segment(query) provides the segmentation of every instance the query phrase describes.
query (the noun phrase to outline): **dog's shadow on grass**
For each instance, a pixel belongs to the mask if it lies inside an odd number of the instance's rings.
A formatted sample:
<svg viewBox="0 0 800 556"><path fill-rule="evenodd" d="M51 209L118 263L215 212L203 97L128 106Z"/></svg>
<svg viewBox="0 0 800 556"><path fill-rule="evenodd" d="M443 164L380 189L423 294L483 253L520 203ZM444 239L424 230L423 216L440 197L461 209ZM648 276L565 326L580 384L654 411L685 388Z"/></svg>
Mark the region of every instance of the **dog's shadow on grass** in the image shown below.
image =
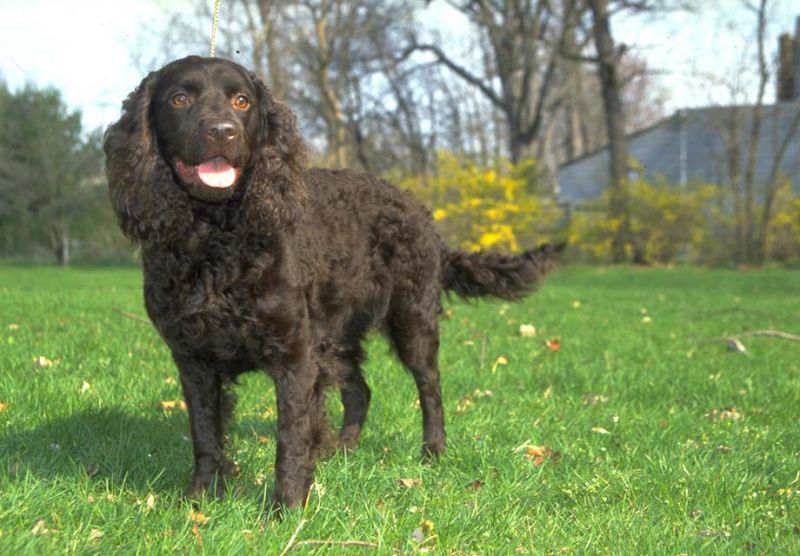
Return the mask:
<svg viewBox="0 0 800 556"><path fill-rule="evenodd" d="M11 481L23 481L29 476L35 480L50 481L65 480L69 482L80 481L103 485L110 490L124 488L139 492L180 492L188 484L192 469L192 448L186 414L180 411L150 416L134 415L117 408L82 410L68 416L51 418L44 423L31 428L11 427L0 434L0 478L4 475ZM240 424L231 429L234 444L243 443L245 436L252 436L254 429L258 434L273 439L275 432L275 422L270 420Z"/></svg>

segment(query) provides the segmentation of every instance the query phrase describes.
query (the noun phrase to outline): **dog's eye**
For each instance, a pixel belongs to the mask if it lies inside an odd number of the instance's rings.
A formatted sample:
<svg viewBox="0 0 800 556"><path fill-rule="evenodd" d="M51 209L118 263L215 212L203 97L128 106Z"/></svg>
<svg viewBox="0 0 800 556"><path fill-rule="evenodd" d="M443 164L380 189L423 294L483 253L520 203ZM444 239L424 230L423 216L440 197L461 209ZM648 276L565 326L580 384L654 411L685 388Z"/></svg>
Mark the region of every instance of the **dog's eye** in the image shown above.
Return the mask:
<svg viewBox="0 0 800 556"><path fill-rule="evenodd" d="M171 102L175 107L182 108L188 105L189 100L187 95L183 93L177 93L170 98Z"/></svg>
<svg viewBox="0 0 800 556"><path fill-rule="evenodd" d="M233 100L233 106L238 109L243 110L249 108L250 102L247 96L241 94L236 96Z"/></svg>

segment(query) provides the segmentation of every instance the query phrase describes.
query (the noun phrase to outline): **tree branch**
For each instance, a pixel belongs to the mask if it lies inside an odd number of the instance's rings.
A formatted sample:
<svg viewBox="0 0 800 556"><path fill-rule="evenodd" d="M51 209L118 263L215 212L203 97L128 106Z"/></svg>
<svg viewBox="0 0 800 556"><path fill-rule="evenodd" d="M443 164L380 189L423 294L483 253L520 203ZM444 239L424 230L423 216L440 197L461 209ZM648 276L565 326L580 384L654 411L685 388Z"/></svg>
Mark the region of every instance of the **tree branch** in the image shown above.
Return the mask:
<svg viewBox="0 0 800 556"><path fill-rule="evenodd" d="M494 90L481 79L453 61L436 45L424 44L416 44L411 47L415 50L427 51L432 53L437 57L438 61L447 67L461 78L479 89L487 98L492 104L501 109L505 108L501 99Z"/></svg>

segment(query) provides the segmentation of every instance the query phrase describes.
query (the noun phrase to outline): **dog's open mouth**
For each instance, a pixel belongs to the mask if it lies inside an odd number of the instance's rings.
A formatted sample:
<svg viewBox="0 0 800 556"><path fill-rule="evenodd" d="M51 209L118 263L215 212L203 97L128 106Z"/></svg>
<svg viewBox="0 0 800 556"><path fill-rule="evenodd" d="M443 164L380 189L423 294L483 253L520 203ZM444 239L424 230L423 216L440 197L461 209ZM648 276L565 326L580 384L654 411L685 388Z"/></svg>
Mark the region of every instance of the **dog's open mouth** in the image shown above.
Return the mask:
<svg viewBox="0 0 800 556"><path fill-rule="evenodd" d="M233 166L223 156L218 156L196 165L190 165L176 159L176 170L181 180L186 184L201 184L211 188L222 189L226 189L235 185L239 175L239 170Z"/></svg>

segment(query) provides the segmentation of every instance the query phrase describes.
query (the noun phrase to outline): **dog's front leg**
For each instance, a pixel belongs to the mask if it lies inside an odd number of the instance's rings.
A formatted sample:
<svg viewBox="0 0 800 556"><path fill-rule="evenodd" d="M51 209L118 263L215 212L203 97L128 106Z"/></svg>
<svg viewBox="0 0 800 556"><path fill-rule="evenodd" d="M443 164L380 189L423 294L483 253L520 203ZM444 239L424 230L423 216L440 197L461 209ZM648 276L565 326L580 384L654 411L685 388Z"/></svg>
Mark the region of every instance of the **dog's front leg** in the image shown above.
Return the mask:
<svg viewBox="0 0 800 556"><path fill-rule="evenodd" d="M176 358L185 401L187 405L194 455L194 469L191 482L185 493L186 497L196 497L213 485L215 496L223 496L223 484L221 475L224 465L222 412L223 396L221 378L213 369L195 360Z"/></svg>
<svg viewBox="0 0 800 556"><path fill-rule="evenodd" d="M315 463L318 454L320 440L324 434L326 424L324 401L324 392L318 383L319 371L317 367L305 360L284 367L283 371L274 375L276 390L278 413L278 434L275 471L276 475L274 498L276 507L291 507L304 502L312 482Z"/></svg>

